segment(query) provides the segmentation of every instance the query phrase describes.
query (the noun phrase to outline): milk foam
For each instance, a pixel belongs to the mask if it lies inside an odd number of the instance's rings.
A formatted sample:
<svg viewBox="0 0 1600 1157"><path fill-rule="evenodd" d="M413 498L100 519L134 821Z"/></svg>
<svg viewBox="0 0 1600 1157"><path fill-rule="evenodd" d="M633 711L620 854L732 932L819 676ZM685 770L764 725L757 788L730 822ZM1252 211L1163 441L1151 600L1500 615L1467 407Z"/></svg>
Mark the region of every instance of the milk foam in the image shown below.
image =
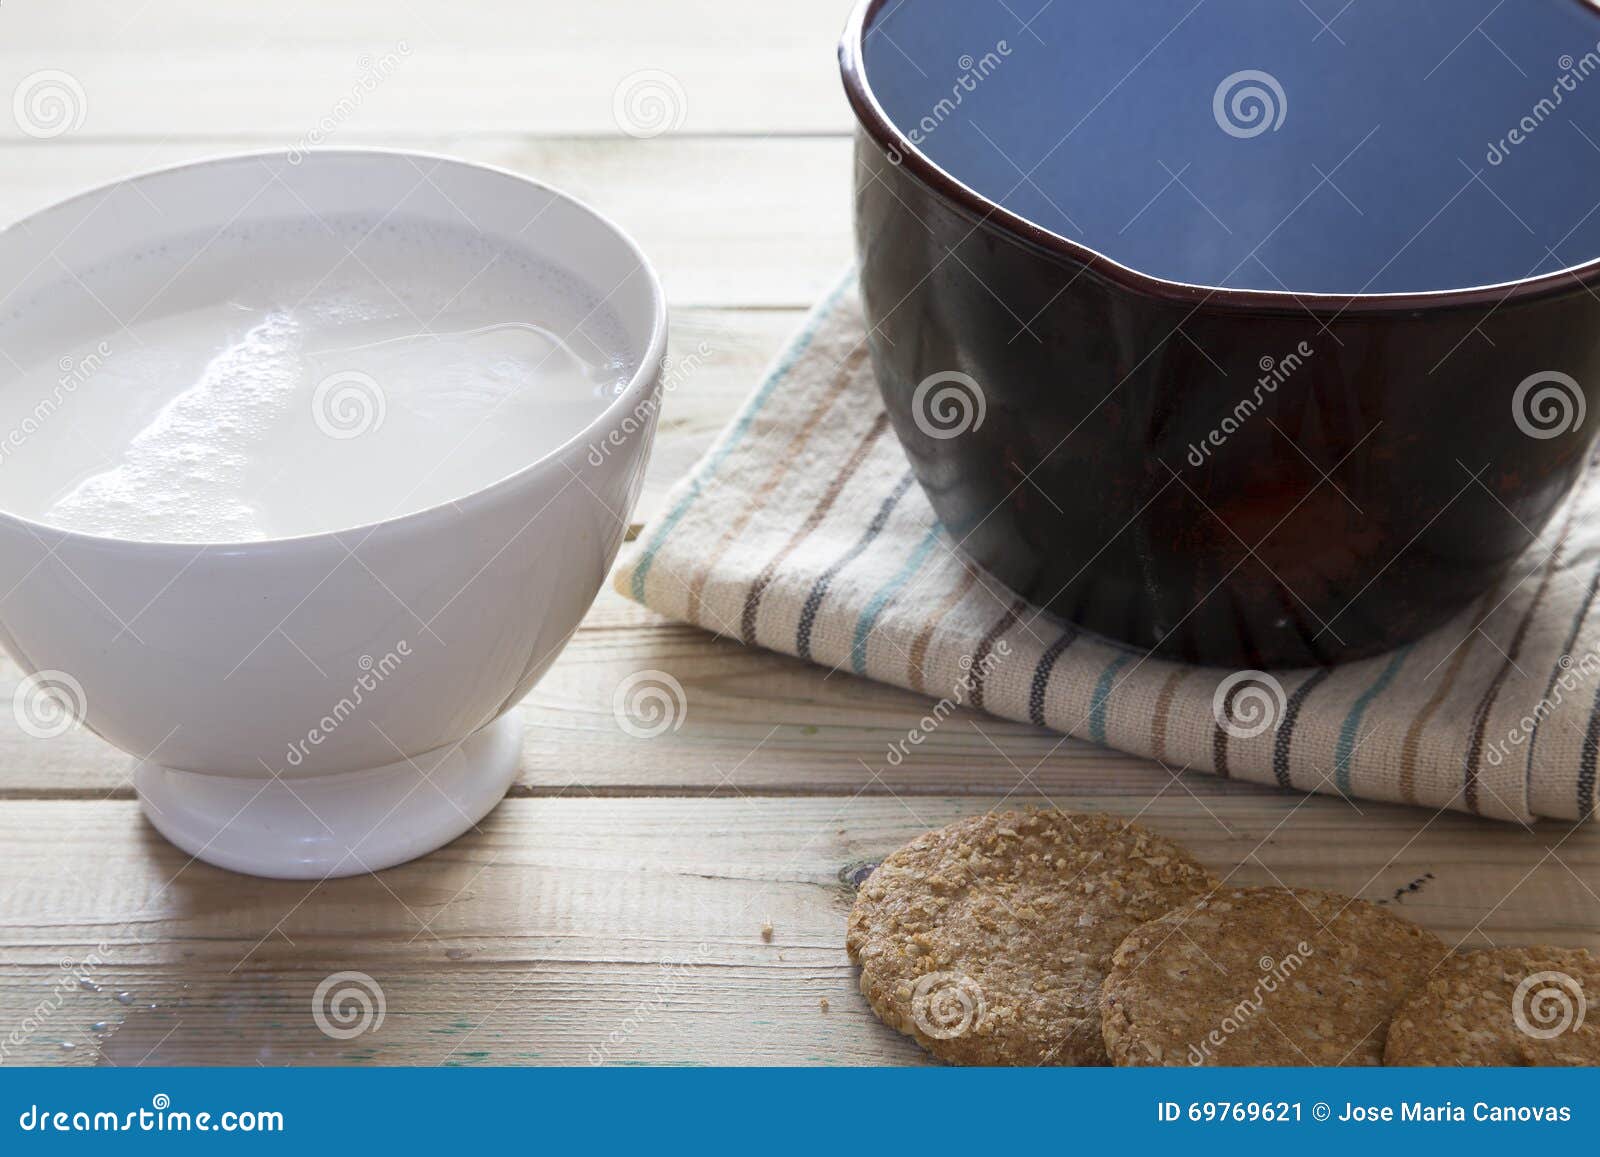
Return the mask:
<svg viewBox="0 0 1600 1157"><path fill-rule="evenodd" d="M138 277L150 282L149 304L126 324L89 313L71 285L17 309L0 329L0 343L71 333L77 341L17 357L22 370L0 361L0 504L14 513L61 528L141 541L244 542L354 527L457 500L522 468L581 432L633 374L617 322L591 290L511 246L490 244L474 233L417 222L333 221L324 232L290 224L172 245L92 271L84 280Z"/></svg>

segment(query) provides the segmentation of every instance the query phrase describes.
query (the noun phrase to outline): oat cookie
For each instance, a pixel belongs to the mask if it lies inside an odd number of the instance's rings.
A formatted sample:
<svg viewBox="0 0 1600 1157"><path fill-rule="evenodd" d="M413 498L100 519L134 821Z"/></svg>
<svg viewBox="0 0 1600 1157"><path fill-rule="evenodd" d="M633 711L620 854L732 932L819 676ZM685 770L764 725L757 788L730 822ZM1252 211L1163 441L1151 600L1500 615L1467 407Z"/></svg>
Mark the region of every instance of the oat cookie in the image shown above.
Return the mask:
<svg viewBox="0 0 1600 1157"><path fill-rule="evenodd" d="M1230 888L1174 910L1134 931L1115 952L1103 992L1104 1040L1115 1065L1356 1065L1381 1063L1388 1024L1396 1008L1449 951L1440 939L1373 904L1329 893L1285 888Z"/></svg>
<svg viewBox="0 0 1600 1157"><path fill-rule="evenodd" d="M860 986L880 1020L915 1039L937 1057L959 1064L998 1065L1036 1064L1087 1065L1108 1063L1100 1032L1099 990L1112 952L1132 928L1217 886L1210 874L1178 846L1111 815L1029 811L979 816L924 834L888 857L862 885L848 925L847 949L861 968Z"/></svg>
<svg viewBox="0 0 1600 1157"><path fill-rule="evenodd" d="M1384 1059L1388 1065L1500 1066L1600 1066L1600 1010L1587 1007L1589 1000L1600 1000L1600 960L1585 950L1541 947L1472 951L1446 960L1402 1006L1391 1024Z"/></svg>

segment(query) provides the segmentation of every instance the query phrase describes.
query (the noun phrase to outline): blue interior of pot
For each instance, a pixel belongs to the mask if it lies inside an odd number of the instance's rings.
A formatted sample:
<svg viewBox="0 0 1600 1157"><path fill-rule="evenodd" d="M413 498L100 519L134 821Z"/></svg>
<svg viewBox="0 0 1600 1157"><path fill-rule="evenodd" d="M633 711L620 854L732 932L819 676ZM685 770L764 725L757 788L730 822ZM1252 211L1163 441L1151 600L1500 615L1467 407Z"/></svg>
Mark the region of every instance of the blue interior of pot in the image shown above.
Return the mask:
<svg viewBox="0 0 1600 1157"><path fill-rule="evenodd" d="M1441 290L1508 282L1581 264L1600 255L1600 12L1583 0L1006 0L886 0L867 27L863 56L867 85L898 130L948 175L1020 216L1148 275L1191 284L1311 293L1375 293Z"/></svg>

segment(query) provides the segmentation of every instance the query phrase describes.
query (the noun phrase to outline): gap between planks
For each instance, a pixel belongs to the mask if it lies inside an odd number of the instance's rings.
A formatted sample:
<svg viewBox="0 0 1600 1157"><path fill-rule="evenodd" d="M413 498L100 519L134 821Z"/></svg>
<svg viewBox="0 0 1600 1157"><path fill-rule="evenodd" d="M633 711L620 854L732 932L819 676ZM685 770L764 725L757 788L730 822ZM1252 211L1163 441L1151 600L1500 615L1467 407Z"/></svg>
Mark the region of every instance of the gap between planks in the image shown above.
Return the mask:
<svg viewBox="0 0 1600 1157"><path fill-rule="evenodd" d="M15 1023L37 1008L68 962L96 952L95 993L67 984L65 998L14 1059L52 1063L94 1063L93 1022L124 1019L107 1044L110 1063L572 1064L607 1063L913 1063L926 1059L914 1046L874 1021L842 946L853 875L920 832L996 801L935 799L509 800L470 834L425 859L371 876L315 883L242 878L187 860L148 828L132 803L0 803L0 844L7 848L7 887L0 890L0 1023ZM1600 865L1600 840L1584 831L1559 847L1561 862L1538 856L1560 838L1446 814L1427 826L1416 810L1373 806L1354 830L1338 802L1255 795L1216 800L1214 818L1175 798L1145 802L1063 797L1064 807L1104 807L1180 841L1233 882L1334 888L1387 904L1453 943L1600 945L1600 901L1573 884L1569 869L1591 879ZM366 974L385 994L383 1027L352 1042L331 1042L317 1031L309 1009L319 982L347 970Z"/></svg>

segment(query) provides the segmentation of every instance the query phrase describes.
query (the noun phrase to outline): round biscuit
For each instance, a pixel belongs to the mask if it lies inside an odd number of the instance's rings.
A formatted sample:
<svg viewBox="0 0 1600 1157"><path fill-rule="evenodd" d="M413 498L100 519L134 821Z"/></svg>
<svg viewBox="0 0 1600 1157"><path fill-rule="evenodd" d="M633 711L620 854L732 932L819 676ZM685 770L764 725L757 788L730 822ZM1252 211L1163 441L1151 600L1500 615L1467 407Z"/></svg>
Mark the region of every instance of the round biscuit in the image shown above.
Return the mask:
<svg viewBox="0 0 1600 1157"><path fill-rule="evenodd" d="M1377 1065L1381 1061L1389 1020L1402 1001L1448 953L1443 941L1374 904L1324 892L1283 888L1228 888L1169 912L1134 931L1116 950L1103 992L1103 1032L1108 1052L1116 1065Z"/></svg>
<svg viewBox="0 0 1600 1157"><path fill-rule="evenodd" d="M1600 1066L1600 1011L1587 1008L1589 997L1600 997L1600 960L1586 950L1540 946L1473 951L1449 958L1401 1007L1391 1023L1383 1061L1390 1065L1439 1066Z"/></svg>
<svg viewBox="0 0 1600 1157"><path fill-rule="evenodd" d="M1091 1065L1108 1063L1100 1032L1099 990L1112 952L1131 929L1168 909L1202 896L1217 883L1185 850L1133 824L1108 815L1029 811L971 817L919 837L884 860L862 884L849 923L846 948L861 968L860 986L878 1017L947 1062L978 1065Z"/></svg>

